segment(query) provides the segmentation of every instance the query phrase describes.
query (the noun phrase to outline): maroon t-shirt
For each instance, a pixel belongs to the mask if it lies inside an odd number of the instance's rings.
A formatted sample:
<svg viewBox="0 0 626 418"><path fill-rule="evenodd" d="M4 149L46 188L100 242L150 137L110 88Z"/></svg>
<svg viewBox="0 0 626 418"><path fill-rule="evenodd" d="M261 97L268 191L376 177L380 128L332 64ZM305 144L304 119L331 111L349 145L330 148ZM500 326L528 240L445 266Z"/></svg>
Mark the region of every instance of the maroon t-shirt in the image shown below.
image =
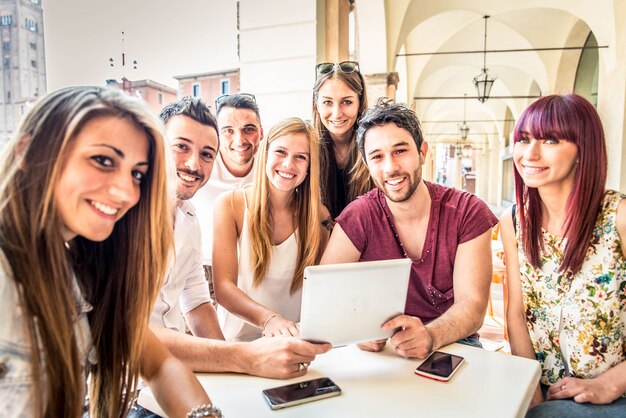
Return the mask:
<svg viewBox="0 0 626 418"><path fill-rule="evenodd" d="M458 245L478 237L497 223L497 219L484 202L470 193L424 181L432 200L430 216L421 259L413 260L405 312L409 315L418 317L426 324L442 314L454 304L453 285L453 269ZM336 220L360 253L360 261L367 261L405 258L406 256L395 230L395 224L384 194L377 187L349 204Z"/></svg>

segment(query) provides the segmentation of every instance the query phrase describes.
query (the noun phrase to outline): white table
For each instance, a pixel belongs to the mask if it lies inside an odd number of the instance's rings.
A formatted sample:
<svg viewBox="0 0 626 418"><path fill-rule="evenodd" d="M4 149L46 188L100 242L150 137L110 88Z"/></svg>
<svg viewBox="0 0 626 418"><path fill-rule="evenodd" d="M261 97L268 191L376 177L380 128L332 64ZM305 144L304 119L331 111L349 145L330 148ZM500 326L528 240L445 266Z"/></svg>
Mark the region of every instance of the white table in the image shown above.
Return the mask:
<svg viewBox="0 0 626 418"><path fill-rule="evenodd" d="M335 349L318 357L311 365L307 376L283 381L229 373L196 374L215 405L220 408L226 418L243 417L301 418L312 417L396 417L523 417L540 376L540 365L535 361L458 344L452 344L439 350L464 356L466 361L448 383L439 382L415 375L414 370L422 361L405 359L396 355L388 346L382 353L361 352L355 345ZM271 410L264 400L261 390L323 376L330 377L344 391L340 396L275 411ZM150 391L146 387L139 395L138 404L158 414L163 414Z"/></svg>

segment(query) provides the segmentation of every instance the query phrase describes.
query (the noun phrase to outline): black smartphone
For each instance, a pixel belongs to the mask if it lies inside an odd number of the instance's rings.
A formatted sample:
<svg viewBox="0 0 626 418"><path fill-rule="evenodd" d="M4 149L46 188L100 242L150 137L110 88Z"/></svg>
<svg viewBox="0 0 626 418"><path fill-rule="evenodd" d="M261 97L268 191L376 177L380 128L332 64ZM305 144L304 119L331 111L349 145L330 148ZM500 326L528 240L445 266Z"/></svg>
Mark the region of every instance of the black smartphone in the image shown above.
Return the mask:
<svg viewBox="0 0 626 418"><path fill-rule="evenodd" d="M464 361L464 358L460 356L438 351L435 351L428 356L421 365L416 368L415 373L428 378L440 381L448 381Z"/></svg>
<svg viewBox="0 0 626 418"><path fill-rule="evenodd" d="M325 377L315 379L287 385L263 390L263 394L271 409L275 410L330 397L341 395L341 389L330 379Z"/></svg>

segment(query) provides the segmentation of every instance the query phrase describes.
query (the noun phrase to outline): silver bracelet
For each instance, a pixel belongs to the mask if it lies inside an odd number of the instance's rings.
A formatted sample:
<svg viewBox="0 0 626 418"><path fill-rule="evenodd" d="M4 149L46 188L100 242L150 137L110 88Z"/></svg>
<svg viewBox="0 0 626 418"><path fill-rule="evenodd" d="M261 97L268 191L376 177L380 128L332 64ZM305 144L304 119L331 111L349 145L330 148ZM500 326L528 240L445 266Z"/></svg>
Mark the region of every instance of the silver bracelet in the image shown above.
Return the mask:
<svg viewBox="0 0 626 418"><path fill-rule="evenodd" d="M274 318L275 317L279 316L279 315L275 313L275 314L270 315L264 322L262 329L262 331L264 331L266 327L270 320Z"/></svg>
<svg viewBox="0 0 626 418"><path fill-rule="evenodd" d="M191 410L186 416L188 418L201 418L206 417L223 418L223 416L220 409L212 405L207 404L203 404L196 407Z"/></svg>

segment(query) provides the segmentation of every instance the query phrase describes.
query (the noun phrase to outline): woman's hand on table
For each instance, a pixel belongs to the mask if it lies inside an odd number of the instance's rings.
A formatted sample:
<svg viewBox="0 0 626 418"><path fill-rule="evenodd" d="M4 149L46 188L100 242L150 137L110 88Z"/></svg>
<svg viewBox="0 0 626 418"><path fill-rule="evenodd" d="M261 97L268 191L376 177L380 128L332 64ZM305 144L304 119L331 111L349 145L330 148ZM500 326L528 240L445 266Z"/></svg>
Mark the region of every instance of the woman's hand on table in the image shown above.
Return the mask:
<svg viewBox="0 0 626 418"><path fill-rule="evenodd" d="M585 379L570 377L566 377L559 380L550 386L546 396L546 400L572 399L578 403L609 404L619 398L622 394L612 388L611 382L609 382L601 375L595 378Z"/></svg>

